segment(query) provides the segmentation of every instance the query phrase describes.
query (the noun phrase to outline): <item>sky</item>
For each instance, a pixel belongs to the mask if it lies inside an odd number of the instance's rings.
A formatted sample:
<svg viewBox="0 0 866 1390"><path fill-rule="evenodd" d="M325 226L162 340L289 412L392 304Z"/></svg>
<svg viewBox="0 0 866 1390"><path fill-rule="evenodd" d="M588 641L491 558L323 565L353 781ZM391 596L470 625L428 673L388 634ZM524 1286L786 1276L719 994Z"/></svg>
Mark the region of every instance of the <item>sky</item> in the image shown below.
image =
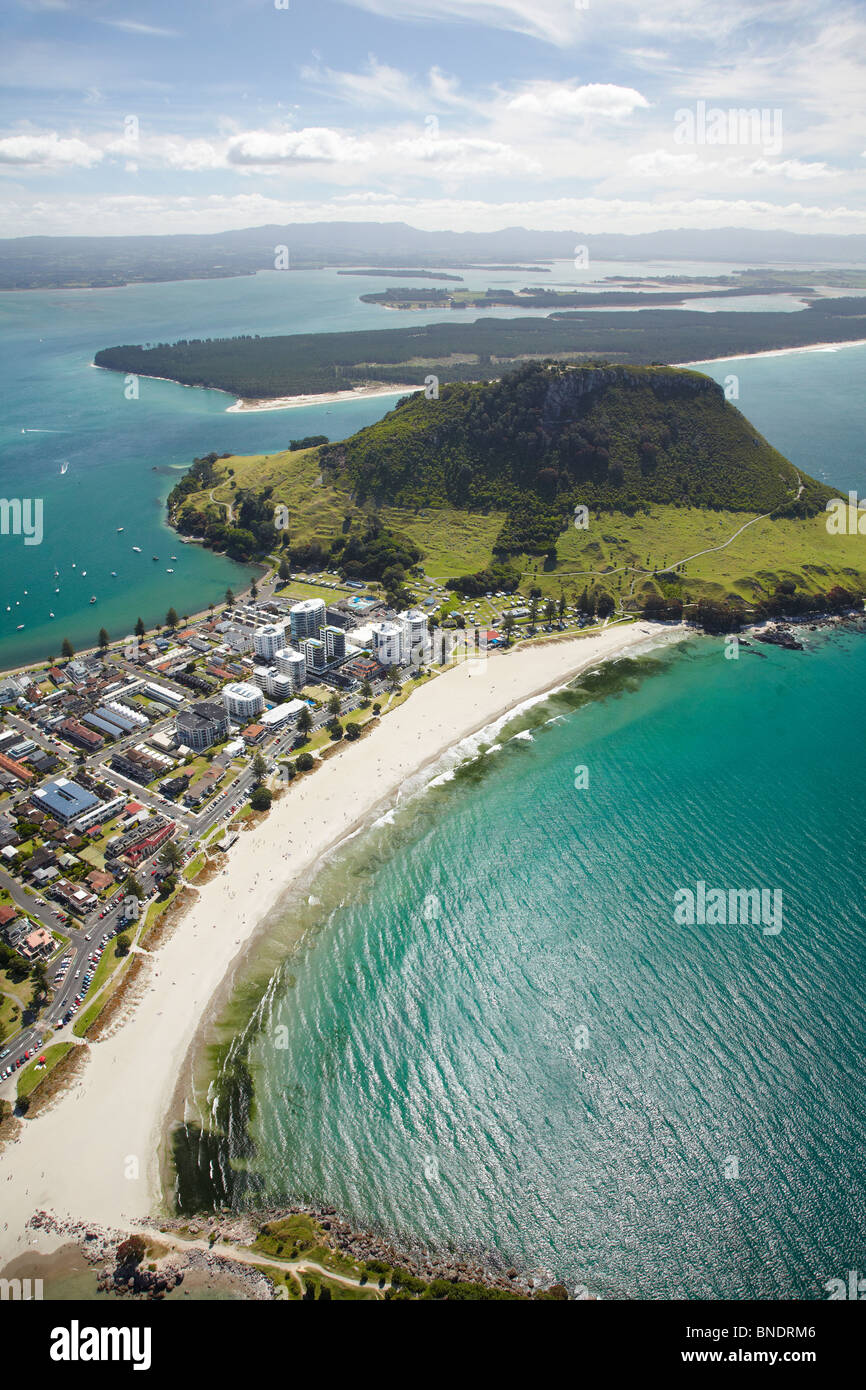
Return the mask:
<svg viewBox="0 0 866 1390"><path fill-rule="evenodd" d="M482 231L514 226L593 233L730 226L835 233L866 232L866 5L832 0L393 0L22 0L4 0L0 32L4 84L0 96L0 236L201 232L296 221L405 221L420 228Z"/></svg>

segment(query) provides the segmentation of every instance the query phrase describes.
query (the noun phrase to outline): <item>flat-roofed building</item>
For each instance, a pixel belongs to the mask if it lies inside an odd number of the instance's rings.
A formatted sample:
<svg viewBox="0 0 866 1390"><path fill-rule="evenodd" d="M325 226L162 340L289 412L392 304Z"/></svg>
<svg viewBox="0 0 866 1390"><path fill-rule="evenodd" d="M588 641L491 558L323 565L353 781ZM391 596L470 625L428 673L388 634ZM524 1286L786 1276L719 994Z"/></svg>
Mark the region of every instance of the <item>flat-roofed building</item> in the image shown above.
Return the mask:
<svg viewBox="0 0 866 1390"><path fill-rule="evenodd" d="M275 655L275 663L278 669L290 678L292 691L296 692L302 688L306 681L306 662L303 653L292 648L286 648L279 650Z"/></svg>
<svg viewBox="0 0 866 1390"><path fill-rule="evenodd" d="M285 647L285 623L281 622L265 623L254 630L254 653L266 663L271 663L277 651Z"/></svg>
<svg viewBox="0 0 866 1390"><path fill-rule="evenodd" d="M175 726L178 742L185 745L194 751L203 751L227 736L229 722L227 710L224 706L212 701L201 701L189 709L179 712L176 718Z"/></svg>
<svg viewBox="0 0 866 1390"><path fill-rule="evenodd" d="M292 605L289 615L291 636L293 642L301 644L305 639L318 637L319 630L325 625L325 602L318 598L311 598Z"/></svg>
<svg viewBox="0 0 866 1390"><path fill-rule="evenodd" d="M40 810L48 813L65 825L99 804L99 797L67 778L60 778L34 790L31 799Z"/></svg>
<svg viewBox="0 0 866 1390"><path fill-rule="evenodd" d="M227 684L223 690L223 698L227 712L232 719L248 721L260 713L264 707L264 697L260 688L248 682L238 681Z"/></svg>
<svg viewBox="0 0 866 1390"><path fill-rule="evenodd" d="M325 654L327 663L344 660L346 655L346 633L344 629L335 625L327 625L322 630L322 636L325 646Z"/></svg>
<svg viewBox="0 0 866 1390"><path fill-rule="evenodd" d="M324 643L317 638L309 638L302 643L302 649L308 672L311 670L317 672L324 670L327 663Z"/></svg>

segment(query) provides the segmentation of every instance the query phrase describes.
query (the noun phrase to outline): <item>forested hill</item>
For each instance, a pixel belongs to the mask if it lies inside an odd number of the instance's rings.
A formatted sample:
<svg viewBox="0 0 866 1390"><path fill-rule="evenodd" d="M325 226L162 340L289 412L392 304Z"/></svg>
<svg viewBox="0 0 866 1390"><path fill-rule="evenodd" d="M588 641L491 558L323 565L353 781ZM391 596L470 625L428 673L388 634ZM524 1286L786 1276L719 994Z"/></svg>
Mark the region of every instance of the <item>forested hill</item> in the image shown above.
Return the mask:
<svg viewBox="0 0 866 1390"><path fill-rule="evenodd" d="M420 394L404 398L392 412L343 443L321 450L324 477L352 491L359 501L413 507L449 505L472 510L501 509L509 514L496 548L499 553L547 550L570 520L575 506L630 512L651 502L767 514L783 508L788 516L820 512L833 491L805 475L799 501L797 472L726 398L717 383L697 372L671 368L600 365L575 367L550 362L529 364L494 383L444 385L437 400Z"/></svg>
<svg viewBox="0 0 866 1390"><path fill-rule="evenodd" d="M526 359L544 356L587 359L605 357L621 363L684 362L765 350L866 338L866 301L861 297L825 299L799 312L707 312L671 309L561 311L556 317L482 318L472 323L448 322L390 329L188 341L150 346L126 345L102 349L95 354L96 365L127 373L167 378L189 385L222 389L247 398L272 398L291 395L325 393L369 382L423 384L430 373L441 381L478 380L495 376Z"/></svg>

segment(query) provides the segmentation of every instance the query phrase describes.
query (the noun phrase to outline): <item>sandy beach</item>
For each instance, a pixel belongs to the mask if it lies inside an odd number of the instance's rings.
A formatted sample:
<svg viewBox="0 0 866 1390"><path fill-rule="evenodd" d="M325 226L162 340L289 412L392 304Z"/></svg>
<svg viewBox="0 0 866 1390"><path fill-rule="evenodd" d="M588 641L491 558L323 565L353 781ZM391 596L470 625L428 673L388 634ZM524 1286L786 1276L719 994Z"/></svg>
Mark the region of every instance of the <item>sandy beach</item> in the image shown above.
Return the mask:
<svg viewBox="0 0 866 1390"><path fill-rule="evenodd" d="M234 405L227 408L227 413L245 413L255 411L268 411L338 403L347 401L392 396L401 396L423 390L423 386L415 384L360 387L326 394L298 395L269 399L237 399Z"/></svg>
<svg viewBox="0 0 866 1390"><path fill-rule="evenodd" d="M309 871L348 834L382 812L421 769L434 766L446 752L519 705L560 686L584 670L634 648L681 636L685 630L641 621L592 634L491 655L488 661L465 663L435 678L380 722L364 740L344 747L309 776L297 780L258 827L240 835L224 870L200 889L194 902L167 940L146 960L144 978L127 1018L104 1040L91 1044L84 1072L45 1112L22 1124L20 1137L0 1154L0 1267L30 1249L51 1250L64 1240L24 1230L33 1211L47 1208L58 1218L124 1228L159 1209L159 1148L184 1062L220 988L242 960L268 912L292 883Z"/></svg>
<svg viewBox="0 0 866 1390"><path fill-rule="evenodd" d="M807 345L724 356L670 364L671 366L681 368L694 368L713 362L722 362L744 360L748 358L767 358L816 352L835 351L847 348L866 346L866 339L837 342L816 343Z"/></svg>

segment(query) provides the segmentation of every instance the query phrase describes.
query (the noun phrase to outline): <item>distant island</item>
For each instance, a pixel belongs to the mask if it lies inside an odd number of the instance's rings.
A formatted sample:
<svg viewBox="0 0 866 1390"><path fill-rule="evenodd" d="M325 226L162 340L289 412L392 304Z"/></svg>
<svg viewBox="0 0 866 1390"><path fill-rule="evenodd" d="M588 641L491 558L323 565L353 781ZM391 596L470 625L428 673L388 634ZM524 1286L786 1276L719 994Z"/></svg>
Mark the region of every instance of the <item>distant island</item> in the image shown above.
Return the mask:
<svg viewBox="0 0 866 1390"><path fill-rule="evenodd" d="M581 308L598 307L637 308L679 304L694 300L720 299L780 293L801 294L806 292L799 283L747 285L721 289L666 291L641 290L637 285L634 290L589 291L553 289L546 287L528 287L517 290L499 287L482 290L463 290L427 289L405 286L360 295L360 301L395 309L413 309L439 305L451 309L481 309L498 306L535 310L541 308Z"/></svg>
<svg viewBox="0 0 866 1390"><path fill-rule="evenodd" d="M426 231L401 222L322 222L272 225L219 232L178 235L63 237L30 236L0 239L0 289L119 286L133 283L241 276L274 271L276 247L288 248L291 269L374 266L437 270L441 268L545 272L552 261L572 260L579 245L594 264L605 261L720 261L755 267L765 260L784 265L837 264L841 267L866 261L866 235L801 234L734 228L707 230L670 229L638 234L539 230L515 227L489 232Z"/></svg>
<svg viewBox="0 0 866 1390"><path fill-rule="evenodd" d="M353 276L353 275L382 277L387 276L403 276L411 278L446 281L462 282L463 277L439 271L406 268L396 269L386 268L368 267L364 268L341 269L337 271L337 275Z"/></svg>

